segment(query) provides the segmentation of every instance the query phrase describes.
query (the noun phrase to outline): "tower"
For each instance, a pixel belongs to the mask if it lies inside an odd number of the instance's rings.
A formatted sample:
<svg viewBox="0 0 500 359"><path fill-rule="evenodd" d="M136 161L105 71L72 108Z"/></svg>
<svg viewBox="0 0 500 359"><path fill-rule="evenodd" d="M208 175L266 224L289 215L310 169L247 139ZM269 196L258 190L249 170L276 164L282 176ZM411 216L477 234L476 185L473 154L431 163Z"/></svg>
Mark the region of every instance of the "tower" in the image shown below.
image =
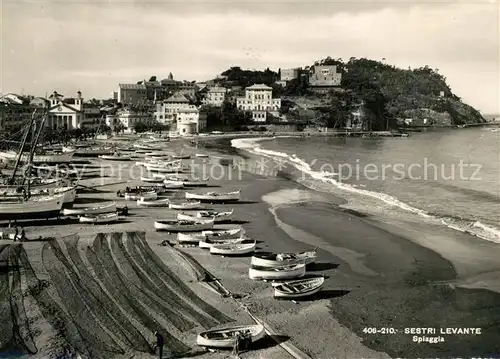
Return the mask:
<svg viewBox="0 0 500 359"><path fill-rule="evenodd" d="M173 76L171 72L170 72L168 76L169 81L170 80L173 80Z"/></svg>

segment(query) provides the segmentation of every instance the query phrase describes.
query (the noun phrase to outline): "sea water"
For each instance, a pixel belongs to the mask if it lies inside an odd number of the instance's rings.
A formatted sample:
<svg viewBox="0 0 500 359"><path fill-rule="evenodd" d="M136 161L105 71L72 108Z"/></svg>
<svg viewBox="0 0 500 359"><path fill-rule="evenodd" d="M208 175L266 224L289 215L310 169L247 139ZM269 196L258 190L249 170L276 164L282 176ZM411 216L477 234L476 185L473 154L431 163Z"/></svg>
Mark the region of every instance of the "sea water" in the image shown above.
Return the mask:
<svg viewBox="0 0 500 359"><path fill-rule="evenodd" d="M487 128L472 128L468 129L445 129L415 133L405 138L386 138L291 137L232 139L232 146L270 159L261 165L271 171L279 171L287 166L293 166L299 173L295 180L312 189L329 192L344 198L349 202L344 206L387 220L401 219L436 224L474 235L482 239L500 244L500 134Z"/></svg>

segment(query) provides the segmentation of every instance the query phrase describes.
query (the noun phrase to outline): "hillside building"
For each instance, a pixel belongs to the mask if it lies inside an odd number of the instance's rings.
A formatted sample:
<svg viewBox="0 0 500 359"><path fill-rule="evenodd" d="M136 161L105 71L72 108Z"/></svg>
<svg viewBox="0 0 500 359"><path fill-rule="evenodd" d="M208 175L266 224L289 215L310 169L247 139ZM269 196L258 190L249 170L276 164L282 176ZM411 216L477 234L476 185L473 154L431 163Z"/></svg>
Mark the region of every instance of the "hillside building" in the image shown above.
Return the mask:
<svg viewBox="0 0 500 359"><path fill-rule="evenodd" d="M342 75L337 72L337 65L318 65L313 67L312 71L309 76L309 84L310 88L313 92L324 93L336 88L340 87Z"/></svg>
<svg viewBox="0 0 500 359"><path fill-rule="evenodd" d="M246 88L244 97L237 97L236 102L238 109L251 112L253 121L258 122L265 122L267 119L267 114L269 113L275 116L279 116L279 111L281 107L281 98L272 98L272 88L263 84L255 84Z"/></svg>
<svg viewBox="0 0 500 359"><path fill-rule="evenodd" d="M212 87L207 90L205 96L203 100L203 104L217 107L221 107L224 101L225 101L227 90L225 87L221 87L215 86L217 87Z"/></svg>

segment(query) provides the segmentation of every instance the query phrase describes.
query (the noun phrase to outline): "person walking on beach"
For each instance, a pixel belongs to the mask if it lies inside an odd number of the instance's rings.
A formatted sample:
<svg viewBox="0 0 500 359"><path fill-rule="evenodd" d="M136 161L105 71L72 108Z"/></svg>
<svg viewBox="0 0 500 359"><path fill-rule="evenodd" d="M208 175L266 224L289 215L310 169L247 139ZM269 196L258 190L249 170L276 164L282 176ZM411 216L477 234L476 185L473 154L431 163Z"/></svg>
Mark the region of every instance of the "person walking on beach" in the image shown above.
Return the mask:
<svg viewBox="0 0 500 359"><path fill-rule="evenodd" d="M162 359L163 353L164 338L163 337L158 331L155 331L154 335L156 336L156 345L154 348L155 352L157 347L159 351L159 358Z"/></svg>

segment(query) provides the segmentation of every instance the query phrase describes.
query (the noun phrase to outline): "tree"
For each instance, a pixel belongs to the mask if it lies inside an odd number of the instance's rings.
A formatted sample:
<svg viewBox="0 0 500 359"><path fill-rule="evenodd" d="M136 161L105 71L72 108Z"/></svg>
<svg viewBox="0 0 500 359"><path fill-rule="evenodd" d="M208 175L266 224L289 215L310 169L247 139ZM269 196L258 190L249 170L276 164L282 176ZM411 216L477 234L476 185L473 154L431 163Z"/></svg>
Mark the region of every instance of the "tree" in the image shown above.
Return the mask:
<svg viewBox="0 0 500 359"><path fill-rule="evenodd" d="M151 76L149 80L149 82L156 82L157 81L157 77L155 76Z"/></svg>

